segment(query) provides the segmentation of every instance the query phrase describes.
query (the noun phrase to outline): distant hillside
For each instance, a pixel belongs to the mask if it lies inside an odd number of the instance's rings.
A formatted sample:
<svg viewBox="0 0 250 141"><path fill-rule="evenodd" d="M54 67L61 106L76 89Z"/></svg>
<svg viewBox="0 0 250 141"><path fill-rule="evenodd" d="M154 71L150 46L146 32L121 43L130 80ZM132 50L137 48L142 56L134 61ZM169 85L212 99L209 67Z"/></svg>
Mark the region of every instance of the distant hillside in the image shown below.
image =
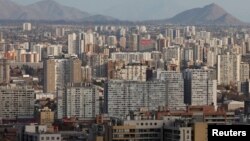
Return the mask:
<svg viewBox="0 0 250 141"><path fill-rule="evenodd" d="M43 0L33 4L25 6L22 6L15 3L10 0L0 0L0 20L35 20L56 21L89 21L93 22L98 21L114 21L118 20L111 17L102 15L92 15L86 12L84 12L75 8L64 6L53 0Z"/></svg>
<svg viewBox="0 0 250 141"><path fill-rule="evenodd" d="M230 14L228 13L222 8L216 4L213 3L202 8L196 8L185 11L180 13L173 17L169 19L163 20L163 22L173 23L182 24L216 24L235 25L239 25L244 24L243 22L238 19L234 17Z"/></svg>

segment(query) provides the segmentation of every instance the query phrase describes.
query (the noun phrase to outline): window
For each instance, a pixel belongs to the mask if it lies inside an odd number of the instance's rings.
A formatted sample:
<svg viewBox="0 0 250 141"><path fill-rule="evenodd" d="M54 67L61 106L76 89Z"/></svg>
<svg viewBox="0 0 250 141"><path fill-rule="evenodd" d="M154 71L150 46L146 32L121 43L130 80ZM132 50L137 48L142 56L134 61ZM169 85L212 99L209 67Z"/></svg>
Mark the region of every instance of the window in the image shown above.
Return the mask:
<svg viewBox="0 0 250 141"><path fill-rule="evenodd" d="M142 126L145 124L141 123L141 127Z"/></svg>
<svg viewBox="0 0 250 141"><path fill-rule="evenodd" d="M41 140L44 140L44 137L41 137Z"/></svg>
<svg viewBox="0 0 250 141"><path fill-rule="evenodd" d="M55 140L55 137L51 137L51 140Z"/></svg>
<svg viewBox="0 0 250 141"><path fill-rule="evenodd" d="M49 140L51 138L47 137L46 136L46 140Z"/></svg>
<svg viewBox="0 0 250 141"><path fill-rule="evenodd" d="M60 137L57 137L57 140L60 140Z"/></svg>

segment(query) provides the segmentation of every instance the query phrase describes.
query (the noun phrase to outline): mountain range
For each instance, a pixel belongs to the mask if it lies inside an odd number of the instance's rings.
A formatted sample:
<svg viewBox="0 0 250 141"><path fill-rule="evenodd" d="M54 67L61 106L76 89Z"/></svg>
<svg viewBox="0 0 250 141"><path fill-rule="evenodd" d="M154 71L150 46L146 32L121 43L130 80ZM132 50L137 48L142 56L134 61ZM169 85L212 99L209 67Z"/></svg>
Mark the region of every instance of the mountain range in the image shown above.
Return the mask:
<svg viewBox="0 0 250 141"><path fill-rule="evenodd" d="M98 14L99 15L94 15L87 12L82 11L78 9L62 5L53 0L43 0L36 3L24 6L16 4L10 0L0 0L0 20L34 20L57 21L61 21L61 20L65 21L88 22L122 22L122 21L112 17ZM184 11L171 18L167 19L150 21L151 22L164 23L187 24L212 24L235 25L240 25L244 24L244 23L227 12L221 7L214 3L200 8L196 8ZM144 22L149 22L148 20Z"/></svg>
<svg viewBox="0 0 250 141"><path fill-rule="evenodd" d="M36 3L24 6L16 4L10 0L0 0L0 20L35 20L56 21L61 21L59 20L68 21L104 21L102 22L109 21L117 21L117 19L108 16L100 15L93 15L87 12L82 11L75 8L70 7L62 5L57 2L53 0L43 0Z"/></svg>

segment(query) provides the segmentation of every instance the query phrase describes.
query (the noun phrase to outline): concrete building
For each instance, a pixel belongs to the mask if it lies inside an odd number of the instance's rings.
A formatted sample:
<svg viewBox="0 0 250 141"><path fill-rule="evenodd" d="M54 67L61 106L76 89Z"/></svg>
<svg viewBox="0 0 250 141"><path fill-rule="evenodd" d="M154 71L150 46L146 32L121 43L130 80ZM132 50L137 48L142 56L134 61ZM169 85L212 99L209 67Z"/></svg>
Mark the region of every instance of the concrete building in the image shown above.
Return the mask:
<svg viewBox="0 0 250 141"><path fill-rule="evenodd" d="M57 27L56 30L56 36L59 37L63 37L65 34L65 28L63 27Z"/></svg>
<svg viewBox="0 0 250 141"><path fill-rule="evenodd" d="M180 47L178 46L169 46L171 47L167 47L163 48L163 60L167 62L167 61L171 61L173 58L177 63L179 65L180 65L180 61L181 57Z"/></svg>
<svg viewBox="0 0 250 141"><path fill-rule="evenodd" d="M74 54L78 54L76 53L77 39L76 41L77 35L74 33L70 34L68 36L68 54L73 55Z"/></svg>
<svg viewBox="0 0 250 141"><path fill-rule="evenodd" d="M52 125L54 122L55 117L54 116L54 112L50 109L47 107L46 107L40 111L39 116L39 123L42 125Z"/></svg>
<svg viewBox="0 0 250 141"><path fill-rule="evenodd" d="M47 93L54 93L59 89L63 89L64 86L68 83L80 83L81 81L81 62L78 58L70 57L72 58L64 59L57 59L49 58L49 59L44 61L44 92Z"/></svg>
<svg viewBox="0 0 250 141"><path fill-rule="evenodd" d="M99 91L97 86L90 84L86 83L84 84L80 84L68 85L65 89L65 91L62 96L58 96L63 99L62 100L63 103L58 104L63 106L60 108L62 109L58 109L59 115L61 115L64 117L69 117L88 118L92 118L97 117L95 116L99 114L100 105L99 102Z"/></svg>
<svg viewBox="0 0 250 141"><path fill-rule="evenodd" d="M108 65L114 67L108 67L109 71L108 69L109 74L108 78L110 79L127 80L142 81L146 81L146 73L148 66L146 65L136 63L125 65L125 64L121 66L120 67L119 63L114 62L110 61ZM119 65L116 65L117 64Z"/></svg>
<svg viewBox="0 0 250 141"><path fill-rule="evenodd" d="M92 80L92 68L89 66L84 66L86 67L81 67L81 70L82 82L91 82Z"/></svg>
<svg viewBox="0 0 250 141"><path fill-rule="evenodd" d="M79 33L76 40L77 40L75 53L78 57L78 58L82 59L82 56L84 52L85 48L85 42L84 38L85 34L86 33L82 32L80 33Z"/></svg>
<svg viewBox="0 0 250 141"><path fill-rule="evenodd" d="M42 58L48 58L50 56L60 56L62 53L62 45L48 45L45 49L47 50L43 50L45 51L41 54L42 56Z"/></svg>
<svg viewBox="0 0 250 141"><path fill-rule="evenodd" d="M0 117L2 117L4 119L15 119L22 116L31 117L33 117L34 111L34 110L35 90L30 86L18 86L14 84L10 84L12 85L5 86L1 86L0 89L0 102L1 100L0 107Z"/></svg>
<svg viewBox="0 0 250 141"><path fill-rule="evenodd" d="M250 64L241 62L240 65L240 80L241 82L245 82L245 81L249 80L249 65Z"/></svg>
<svg viewBox="0 0 250 141"><path fill-rule="evenodd" d="M10 61L6 59L0 59L0 83L9 83L10 81Z"/></svg>
<svg viewBox="0 0 250 141"><path fill-rule="evenodd" d="M137 51L138 50L139 42L139 38L137 34L133 34L129 36L129 47L131 51Z"/></svg>
<svg viewBox="0 0 250 141"><path fill-rule="evenodd" d="M185 103L189 105L195 106L202 105L214 105L216 109L217 107L217 81L213 79L213 70L207 69L186 69L184 73L184 87Z"/></svg>
<svg viewBox="0 0 250 141"><path fill-rule="evenodd" d="M194 123L192 127L193 129L193 139L191 140L196 141L208 141L207 134L208 134L207 132L208 124L205 122L197 122L195 123Z"/></svg>
<svg viewBox="0 0 250 141"><path fill-rule="evenodd" d="M182 66L186 67L186 68L190 66L193 66L194 64L194 55L193 48L185 48L181 51L183 51L183 54L181 58L183 59L181 59L182 63Z"/></svg>
<svg viewBox="0 0 250 141"><path fill-rule="evenodd" d="M23 23L23 31L31 31L32 27L31 23Z"/></svg>
<svg viewBox="0 0 250 141"><path fill-rule="evenodd" d="M162 138L162 132L163 132L162 128L164 123L163 120L127 120L123 121L122 125L116 125L112 126L109 128L110 134L108 141L123 140L146 140L159 141L163 141Z"/></svg>
<svg viewBox="0 0 250 141"><path fill-rule="evenodd" d="M187 125L176 125L172 126L164 126L164 140L167 141L192 141L192 127L187 127Z"/></svg>
<svg viewBox="0 0 250 141"><path fill-rule="evenodd" d="M146 61L151 61L152 59L152 53L150 52L113 52L115 53L111 53L111 58L112 60L121 61L125 61L125 64L132 63L144 63Z"/></svg>
<svg viewBox="0 0 250 141"><path fill-rule="evenodd" d="M240 71L241 55L236 55L228 53L224 55L218 55L217 58L217 76L218 84L230 85L228 84L232 83L235 83L239 81L240 81Z"/></svg>
<svg viewBox="0 0 250 141"><path fill-rule="evenodd" d="M18 136L18 141L62 141L62 138L60 133L50 132L47 126L45 125L26 125L23 130L19 131Z"/></svg>
<svg viewBox="0 0 250 141"><path fill-rule="evenodd" d="M166 82L167 88L166 93L167 91L167 105L166 105L169 110L178 110L185 109L186 107L186 105L184 103L184 79L182 73L173 71L160 71L159 74L158 79L159 79Z"/></svg>
<svg viewBox="0 0 250 141"><path fill-rule="evenodd" d="M144 107L149 109L150 110L154 110L158 109L159 106L165 106L167 103L167 99L166 86L165 82L159 81L150 81L146 82L134 81L112 80L106 83L104 89L105 93L104 100L105 98L104 104L105 102L105 111L112 117L122 117L126 116L129 112L130 111L137 110Z"/></svg>

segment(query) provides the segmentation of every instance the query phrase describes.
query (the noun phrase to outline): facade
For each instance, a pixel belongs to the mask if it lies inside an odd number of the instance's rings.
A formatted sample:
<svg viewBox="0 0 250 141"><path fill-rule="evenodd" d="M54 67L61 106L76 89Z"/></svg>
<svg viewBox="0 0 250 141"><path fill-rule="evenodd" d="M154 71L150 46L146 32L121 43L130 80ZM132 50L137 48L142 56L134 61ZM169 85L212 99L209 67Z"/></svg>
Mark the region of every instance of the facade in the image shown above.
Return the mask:
<svg viewBox="0 0 250 141"><path fill-rule="evenodd" d="M171 71L162 71L160 72L159 73L159 79L165 81L167 86L167 105L166 105L169 110L176 110L185 109L186 107L186 105L184 103L184 83L183 74L179 72Z"/></svg>
<svg viewBox="0 0 250 141"><path fill-rule="evenodd" d="M111 130L111 135L108 141L125 140L145 140L162 141L162 131L163 133L162 127L164 123L163 120L135 120L129 121L131 120L125 120L122 125L120 125L112 126L110 130Z"/></svg>
<svg viewBox="0 0 250 141"><path fill-rule="evenodd" d="M95 116L99 114L100 105L99 104L99 92L97 88L97 86L89 84L85 83L87 84L82 84L68 85L66 88L62 98L63 103L61 104L63 105L61 111L62 112L64 117L69 117L88 118L92 118L97 117Z"/></svg>
<svg viewBox="0 0 250 141"><path fill-rule="evenodd" d="M23 31L29 31L33 28L32 27L31 23L23 23Z"/></svg>
<svg viewBox="0 0 250 141"><path fill-rule="evenodd" d="M72 54L70 55L75 54L76 54L76 53L77 39L76 41L77 35L74 33L70 34L68 36L68 54Z"/></svg>
<svg viewBox="0 0 250 141"><path fill-rule="evenodd" d="M61 59L57 59L49 58L49 59L44 61L44 92L47 93L54 93L59 89L63 89L64 86L68 83L77 83L81 82L81 62L79 59L75 58Z"/></svg>
<svg viewBox="0 0 250 141"><path fill-rule="evenodd" d="M114 62L109 62L109 66L115 65L113 67L109 67L108 70L110 72L108 77L111 79L126 80L142 81L146 81L146 77L147 65L139 64L136 63L132 64L125 65L119 66L121 64Z"/></svg>
<svg viewBox="0 0 250 141"><path fill-rule="evenodd" d="M217 91L216 93L217 87L217 81L213 79L213 70L207 69L186 69L184 73L184 87L185 103L189 105L195 106L202 105L214 105L216 109L217 105Z"/></svg>
<svg viewBox="0 0 250 141"><path fill-rule="evenodd" d="M249 64L247 63L243 63L243 61L240 65L240 80L241 82L245 82L245 81L249 80Z"/></svg>
<svg viewBox="0 0 250 141"><path fill-rule="evenodd" d="M108 81L105 85L105 111L112 117L122 117L126 116L129 112L130 111L137 110L144 107L149 109L150 110L157 110L159 106L165 106L167 103L167 99L166 86L165 82L159 81L150 81L146 82L134 81L112 80Z"/></svg>
<svg viewBox="0 0 250 141"><path fill-rule="evenodd" d="M165 126L164 129L164 140L167 141L192 141L192 129L191 127L183 126L185 127L177 126Z"/></svg>
<svg viewBox="0 0 250 141"><path fill-rule="evenodd" d="M10 81L10 61L6 59L0 59L0 83L9 83Z"/></svg>
<svg viewBox="0 0 250 141"><path fill-rule="evenodd" d="M169 46L171 47L167 47L163 48L163 60L168 62L169 61L173 60L173 59L178 63L176 64L180 65L180 61L181 57L180 48L179 46Z"/></svg>
<svg viewBox="0 0 250 141"><path fill-rule="evenodd" d="M18 137L18 141L62 141L62 138L60 133L50 132L47 126L45 125L26 125L23 130L19 131Z"/></svg>
<svg viewBox="0 0 250 141"><path fill-rule="evenodd" d="M39 116L39 123L42 125L52 125L54 122L54 117L55 119L54 114L54 113L52 110L47 107L46 107L40 111Z"/></svg>
<svg viewBox="0 0 250 141"><path fill-rule="evenodd" d="M240 81L240 71L241 55L235 55L228 53L224 55L218 55L217 58L217 76L218 84L221 84L228 85L233 82L237 82Z"/></svg>
<svg viewBox="0 0 250 141"><path fill-rule="evenodd" d="M124 64L133 63L142 63L146 61L151 61L152 59L152 53L150 52L115 52L111 54L111 59L114 60L119 61L123 61L126 63Z"/></svg>
<svg viewBox="0 0 250 141"><path fill-rule="evenodd" d="M2 117L4 119L15 119L19 117L25 116L26 117L33 117L34 111L34 110L35 90L30 86L20 86L13 85L9 86L1 86L0 89L0 102L1 100L0 107L0 117Z"/></svg>

